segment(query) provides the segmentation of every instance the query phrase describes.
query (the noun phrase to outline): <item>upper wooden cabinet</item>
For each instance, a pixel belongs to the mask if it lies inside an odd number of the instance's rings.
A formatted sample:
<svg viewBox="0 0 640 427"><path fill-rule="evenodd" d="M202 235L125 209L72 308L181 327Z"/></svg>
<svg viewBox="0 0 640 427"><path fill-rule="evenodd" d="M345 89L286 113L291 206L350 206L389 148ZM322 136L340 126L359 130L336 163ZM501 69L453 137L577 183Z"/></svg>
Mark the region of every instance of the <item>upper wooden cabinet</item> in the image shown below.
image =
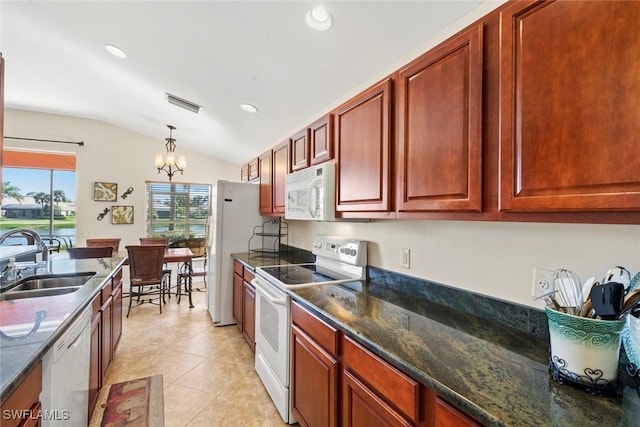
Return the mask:
<svg viewBox="0 0 640 427"><path fill-rule="evenodd" d="M295 171L303 169L309 166L310 162L309 154L310 142L310 129L306 128L291 137L291 170Z"/></svg>
<svg viewBox="0 0 640 427"><path fill-rule="evenodd" d="M390 199L390 168L391 140L390 136L391 116L391 78L387 78L355 97L335 110L334 141L336 145L337 162L336 175L336 214L348 212L388 212L391 208Z"/></svg>
<svg viewBox="0 0 640 427"><path fill-rule="evenodd" d="M290 140L286 140L273 148L273 213L284 217L285 207L285 180L286 176L290 171L290 161L289 154Z"/></svg>
<svg viewBox="0 0 640 427"><path fill-rule="evenodd" d="M253 181L259 178L258 158L256 157L248 162L241 166L241 182Z"/></svg>
<svg viewBox="0 0 640 427"><path fill-rule="evenodd" d="M272 196L273 186L273 174L272 176L273 168L272 164L273 158L273 150L269 150L258 157L258 164L260 180L259 197L259 211L261 215L271 215L273 212L273 200Z"/></svg>
<svg viewBox="0 0 640 427"><path fill-rule="evenodd" d="M314 165L333 159L333 116L328 114L310 125L310 154L311 158L310 163Z"/></svg>
<svg viewBox="0 0 640 427"><path fill-rule="evenodd" d="M510 4L500 14L500 177L499 210L504 211L569 211L636 210L640 209L640 169L637 165L640 158L640 79L637 74L640 69L639 2L539 2L528 1Z"/></svg>
<svg viewBox="0 0 640 427"><path fill-rule="evenodd" d="M482 24L470 28L425 54L397 73L397 137L398 157L396 174L397 182L397 211L480 211L482 207L482 78L483 69Z"/></svg>

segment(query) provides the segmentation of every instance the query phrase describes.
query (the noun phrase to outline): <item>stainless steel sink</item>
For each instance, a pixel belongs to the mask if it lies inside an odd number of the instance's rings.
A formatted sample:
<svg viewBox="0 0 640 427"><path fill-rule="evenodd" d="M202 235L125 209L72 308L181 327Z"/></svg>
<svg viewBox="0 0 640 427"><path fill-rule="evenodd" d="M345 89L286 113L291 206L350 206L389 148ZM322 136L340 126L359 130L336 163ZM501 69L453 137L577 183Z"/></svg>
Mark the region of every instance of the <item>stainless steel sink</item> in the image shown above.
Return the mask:
<svg viewBox="0 0 640 427"><path fill-rule="evenodd" d="M97 273L94 272L79 273L62 275L46 275L34 276L23 279L10 289L0 294L0 300L9 300L51 296L68 294L75 292L79 289Z"/></svg>
<svg viewBox="0 0 640 427"><path fill-rule="evenodd" d="M20 291L70 287L81 286L94 276L95 272L89 272L87 273L79 273L72 275L57 275L35 276L26 278L22 280L15 286L10 289L9 292Z"/></svg>
<svg viewBox="0 0 640 427"><path fill-rule="evenodd" d="M73 286L71 287L63 287L43 289L25 290L11 290L0 294L0 300L11 300L29 298L42 297L60 295L67 294L75 292L81 288L81 286Z"/></svg>

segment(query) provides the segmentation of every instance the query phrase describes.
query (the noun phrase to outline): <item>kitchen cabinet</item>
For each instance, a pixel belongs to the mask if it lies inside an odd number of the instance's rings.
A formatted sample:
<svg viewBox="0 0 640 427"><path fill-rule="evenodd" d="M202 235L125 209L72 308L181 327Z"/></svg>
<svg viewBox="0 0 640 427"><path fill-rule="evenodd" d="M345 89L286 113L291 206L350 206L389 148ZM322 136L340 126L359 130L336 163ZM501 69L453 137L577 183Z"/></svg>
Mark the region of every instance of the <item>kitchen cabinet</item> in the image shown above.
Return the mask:
<svg viewBox="0 0 640 427"><path fill-rule="evenodd" d="M435 425L438 426L463 427L480 427L481 425L443 400L439 397L434 397L435 401Z"/></svg>
<svg viewBox="0 0 640 427"><path fill-rule="evenodd" d="M273 152L271 149L258 156L258 166L260 179L259 184L259 211L261 215L271 215L273 212L273 199L272 195L273 189L273 169L272 165L273 159Z"/></svg>
<svg viewBox="0 0 640 427"><path fill-rule="evenodd" d="M255 289L251 282L254 277L254 272L250 269L238 261L234 259L233 290L233 316L237 323L237 327L242 333L250 348L255 352Z"/></svg>
<svg viewBox="0 0 640 427"><path fill-rule="evenodd" d="M39 399L40 392L42 391L42 363L38 362L25 377L10 396L4 400L0 409L3 427L14 427L18 426L22 427L41 426L41 405Z"/></svg>
<svg viewBox="0 0 640 427"><path fill-rule="evenodd" d="M248 162L241 166L241 182L250 182L254 181L259 177L258 158L256 157Z"/></svg>
<svg viewBox="0 0 640 427"><path fill-rule="evenodd" d="M398 156L396 172L397 184L397 211L402 212L439 211L480 211L482 207L482 134L483 28L481 24L471 27L424 54L397 73L396 123Z"/></svg>
<svg viewBox="0 0 640 427"><path fill-rule="evenodd" d="M259 199L259 210L261 215L276 216L284 216L285 202L285 178L290 170L289 161L289 149L290 141L286 140L259 156L260 184Z"/></svg>
<svg viewBox="0 0 640 427"><path fill-rule="evenodd" d="M636 117L640 107L640 57L637 53L640 49L637 25L640 19L640 2L544 2L522 1L508 4L500 13L500 67L499 71L500 115L500 184L499 211L512 212L620 211L640 209L640 168L636 165L640 154L640 123Z"/></svg>
<svg viewBox="0 0 640 427"><path fill-rule="evenodd" d="M309 152L310 146L310 129L306 128L291 137L291 170L295 171L303 169L309 166L310 162Z"/></svg>
<svg viewBox="0 0 640 427"><path fill-rule="evenodd" d="M92 302L92 310L90 350L89 395L89 418L91 417L98 399L100 389L104 384L115 355L115 351L122 334L122 269L120 268L113 275L110 281L108 281L94 298Z"/></svg>
<svg viewBox="0 0 640 427"><path fill-rule="evenodd" d="M291 402L294 414L301 425L305 426L332 427L339 425L338 412L338 384L340 371L337 356L339 335L337 330L319 319L293 301L291 305L292 313L291 385Z"/></svg>
<svg viewBox="0 0 640 427"><path fill-rule="evenodd" d="M387 425L408 426L420 423L420 384L396 369L348 337L343 337L342 343L343 357L343 414L342 418L344 426L377 425Z"/></svg>
<svg viewBox="0 0 640 427"><path fill-rule="evenodd" d="M333 159L333 114L328 114L311 124L309 128L310 132L310 164L314 165Z"/></svg>
<svg viewBox="0 0 640 427"><path fill-rule="evenodd" d="M391 79L387 78L371 87L334 110L334 140L336 147L336 216L347 217L349 213L366 212L365 216L373 217L377 213L388 213L391 209L390 184L391 138L392 84Z"/></svg>

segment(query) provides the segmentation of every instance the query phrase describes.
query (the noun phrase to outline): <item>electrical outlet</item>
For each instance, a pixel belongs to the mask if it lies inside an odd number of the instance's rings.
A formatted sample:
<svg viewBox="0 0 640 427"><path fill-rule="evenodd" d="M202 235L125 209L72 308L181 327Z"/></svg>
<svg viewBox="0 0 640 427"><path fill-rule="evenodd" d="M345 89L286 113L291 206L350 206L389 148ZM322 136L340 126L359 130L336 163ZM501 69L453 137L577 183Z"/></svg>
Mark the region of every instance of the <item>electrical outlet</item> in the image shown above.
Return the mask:
<svg viewBox="0 0 640 427"><path fill-rule="evenodd" d="M534 299L539 299L551 294L554 292L554 287L553 278L556 271L534 267L533 272L532 295Z"/></svg>
<svg viewBox="0 0 640 427"><path fill-rule="evenodd" d="M410 268L410 249L408 248L402 248L402 252L401 267L406 268Z"/></svg>

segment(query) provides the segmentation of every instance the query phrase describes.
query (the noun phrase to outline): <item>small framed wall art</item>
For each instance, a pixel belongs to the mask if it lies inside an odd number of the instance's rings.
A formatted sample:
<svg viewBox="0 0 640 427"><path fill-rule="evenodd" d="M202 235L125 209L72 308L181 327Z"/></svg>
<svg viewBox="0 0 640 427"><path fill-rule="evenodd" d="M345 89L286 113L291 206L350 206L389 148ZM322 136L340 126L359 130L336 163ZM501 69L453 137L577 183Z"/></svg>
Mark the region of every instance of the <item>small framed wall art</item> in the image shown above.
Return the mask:
<svg viewBox="0 0 640 427"><path fill-rule="evenodd" d="M112 224L134 224L134 206L112 206L111 212Z"/></svg>
<svg viewBox="0 0 640 427"><path fill-rule="evenodd" d="M94 185L94 201L110 201L112 202L117 200L117 183L95 182Z"/></svg>

